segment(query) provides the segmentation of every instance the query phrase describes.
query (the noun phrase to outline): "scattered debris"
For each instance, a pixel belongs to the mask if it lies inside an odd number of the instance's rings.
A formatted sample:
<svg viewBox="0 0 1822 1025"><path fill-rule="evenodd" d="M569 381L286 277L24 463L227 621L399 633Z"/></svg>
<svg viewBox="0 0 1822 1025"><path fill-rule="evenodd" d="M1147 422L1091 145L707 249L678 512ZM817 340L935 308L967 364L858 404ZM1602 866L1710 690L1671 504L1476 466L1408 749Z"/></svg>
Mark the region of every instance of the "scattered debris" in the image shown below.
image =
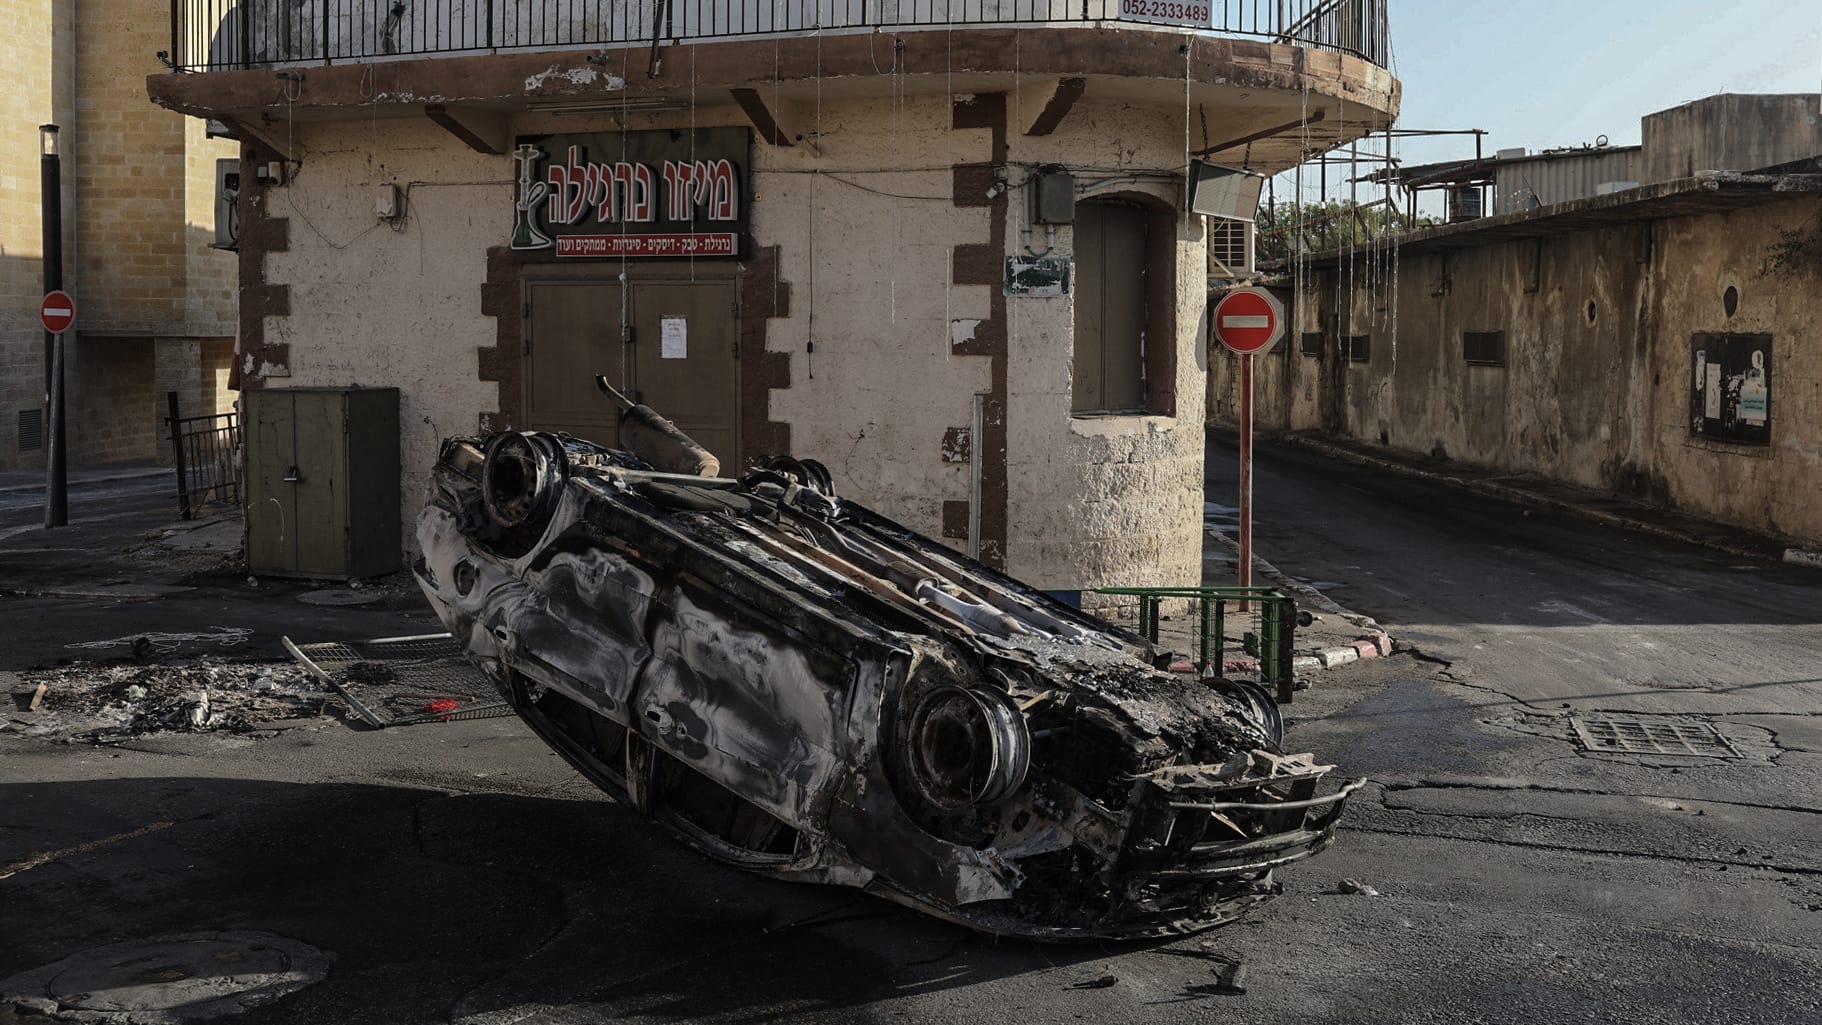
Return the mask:
<svg viewBox="0 0 1822 1025"><path fill-rule="evenodd" d="M1350 878L1344 878L1339 883L1336 892L1343 895L1359 895L1371 897L1381 895L1377 889L1366 883Z"/></svg>
<svg viewBox="0 0 1822 1025"><path fill-rule="evenodd" d="M290 663L242 662L203 657L147 666L125 659L108 662L77 662L59 668L19 673L21 680L34 688L34 718L29 722L13 721L0 724L22 736L55 740L113 743L149 733L219 731L243 734L257 733L275 721L318 717L331 694L306 672Z"/></svg>
<svg viewBox="0 0 1822 1025"><path fill-rule="evenodd" d="M1230 961L1211 969L1217 978L1213 990L1220 995L1245 995L1248 991L1245 983L1246 971L1245 966L1237 961Z"/></svg>
<svg viewBox="0 0 1822 1025"><path fill-rule="evenodd" d="M38 712L48 690L48 685L40 681L33 689L27 708L28 712Z"/></svg>
<svg viewBox="0 0 1822 1025"><path fill-rule="evenodd" d="M595 784L707 855L753 871L852 886L983 932L1051 941L1178 935L1220 926L1282 891L1272 872L1326 848L1354 783L1339 786L1313 755L1284 753L1277 705L1257 687L1166 672L1171 660L1144 639L1081 612L837 495L823 466L782 456L735 479L677 471L666 454L613 451L567 435L510 433L445 440L417 535L423 555L413 571L445 627L532 729Z"/></svg>
<svg viewBox="0 0 1822 1025"><path fill-rule="evenodd" d="M1089 990L1110 988L1118 982L1117 976L1105 975L1094 979L1074 983L1068 988L1078 990Z"/></svg>

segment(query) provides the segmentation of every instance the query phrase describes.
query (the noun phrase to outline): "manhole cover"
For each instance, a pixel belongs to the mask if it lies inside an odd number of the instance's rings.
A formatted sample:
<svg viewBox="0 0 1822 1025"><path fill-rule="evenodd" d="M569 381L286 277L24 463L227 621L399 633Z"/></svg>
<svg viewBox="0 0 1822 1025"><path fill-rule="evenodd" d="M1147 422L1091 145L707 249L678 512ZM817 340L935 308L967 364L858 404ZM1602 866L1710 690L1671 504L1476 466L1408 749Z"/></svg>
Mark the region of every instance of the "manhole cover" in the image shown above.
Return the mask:
<svg viewBox="0 0 1822 1025"><path fill-rule="evenodd" d="M1743 757L1739 751L1710 724L1684 720L1649 720L1638 718L1578 716L1571 716L1572 725L1583 748L1589 752L1669 756L1732 758Z"/></svg>
<svg viewBox="0 0 1822 1025"><path fill-rule="evenodd" d="M0 982L0 1000L60 1017L103 1022L131 1022L137 1025L172 1025L240 1013L318 982L327 974L330 956L306 944L262 931L236 931L183 934L124 942L93 948Z"/></svg>

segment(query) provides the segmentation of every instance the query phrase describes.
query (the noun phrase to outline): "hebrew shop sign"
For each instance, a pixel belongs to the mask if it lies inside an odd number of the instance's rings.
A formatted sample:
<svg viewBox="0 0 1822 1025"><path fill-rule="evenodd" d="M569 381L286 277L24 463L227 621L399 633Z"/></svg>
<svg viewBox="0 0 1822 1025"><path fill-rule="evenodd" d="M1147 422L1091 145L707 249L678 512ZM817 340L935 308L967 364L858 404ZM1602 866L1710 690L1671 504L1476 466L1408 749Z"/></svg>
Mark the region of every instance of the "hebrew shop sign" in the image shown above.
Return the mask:
<svg viewBox="0 0 1822 1025"><path fill-rule="evenodd" d="M522 259L559 258L738 257L746 231L750 134L746 128L522 136L517 139L514 226L511 247Z"/></svg>

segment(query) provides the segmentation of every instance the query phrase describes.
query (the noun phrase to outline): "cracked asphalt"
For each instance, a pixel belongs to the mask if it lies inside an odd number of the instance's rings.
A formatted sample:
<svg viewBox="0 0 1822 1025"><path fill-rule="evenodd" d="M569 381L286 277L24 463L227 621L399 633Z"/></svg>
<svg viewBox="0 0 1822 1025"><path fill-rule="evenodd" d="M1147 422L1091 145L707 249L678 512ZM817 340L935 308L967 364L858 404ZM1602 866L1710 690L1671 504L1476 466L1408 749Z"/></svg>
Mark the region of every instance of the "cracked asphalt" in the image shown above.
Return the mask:
<svg viewBox="0 0 1822 1025"><path fill-rule="evenodd" d="M214 735L157 735L106 749L0 737L0 979L107 942L202 930L261 930L307 942L335 956L326 980L228 1021L257 1023L940 1022L1212 1021L1250 1023L1822 1022L1822 572L1739 561L1262 445L1257 490L1260 552L1352 609L1373 616L1416 651L1323 674L1288 708L1290 744L1374 782L1353 801L1333 849L1281 873L1286 893L1237 926L1170 944L1046 947L983 938L851 892L757 879L702 860L605 800L510 718L371 732L337 719L307 720L265 741ZM179 623L191 607L224 623L225 595L207 587L132 610L0 596L0 670L133 614ZM1728 759L1582 753L1571 739L1569 713L1643 715L1715 727L1742 756ZM1232 505L1232 449L1211 447L1209 501ZM252 649L267 650L280 617L276 606L250 616ZM1245 994L1226 990L1221 958L1243 962ZM1380 896L1340 893L1343 878L1370 884Z"/></svg>

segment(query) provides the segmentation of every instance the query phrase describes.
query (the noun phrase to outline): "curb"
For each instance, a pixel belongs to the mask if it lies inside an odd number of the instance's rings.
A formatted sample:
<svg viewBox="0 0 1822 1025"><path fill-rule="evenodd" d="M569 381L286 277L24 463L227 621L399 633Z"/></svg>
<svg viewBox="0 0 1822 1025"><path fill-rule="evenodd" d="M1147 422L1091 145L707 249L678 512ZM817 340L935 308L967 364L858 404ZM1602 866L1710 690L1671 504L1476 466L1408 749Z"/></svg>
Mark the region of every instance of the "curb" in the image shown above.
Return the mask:
<svg viewBox="0 0 1822 1025"><path fill-rule="evenodd" d="M1330 669L1360 661L1388 656L1393 652L1393 642L1389 635L1381 630L1351 642L1350 645L1320 649L1310 656L1302 656L1293 661L1293 670L1312 669Z"/></svg>
<svg viewBox="0 0 1822 1025"><path fill-rule="evenodd" d="M1345 609L1324 594L1290 577L1255 552L1253 558L1255 572L1272 580L1280 590L1296 595L1300 604L1314 606L1324 614L1337 616L1368 632L1346 646L1314 649L1308 654L1294 656L1292 660L1293 676L1334 668L1362 660L1392 655L1394 641L1372 618ZM1257 660L1245 655L1225 661L1222 670L1230 672L1257 671ZM1213 539L1238 554L1237 542L1223 534L1204 530L1204 537Z"/></svg>
<svg viewBox="0 0 1822 1025"><path fill-rule="evenodd" d="M142 479L172 475L175 471L167 466L111 475L68 480L67 485L72 488L86 485ZM46 491L47 485L44 481L29 484L0 486L0 494L17 494Z"/></svg>
<svg viewBox="0 0 1822 1025"><path fill-rule="evenodd" d="M1471 479L1428 470L1392 459L1378 457L1304 434L1288 433L1275 436L1276 441L1327 457L1473 492L1519 505L1550 510L1609 526L1701 547L1739 557L1759 559L1771 558L1768 545L1755 546L1734 544L1664 525L1499 483L1492 480ZM1798 565L1822 567L1822 554L1787 547L1783 553L1783 561Z"/></svg>
<svg viewBox="0 0 1822 1025"><path fill-rule="evenodd" d="M1794 548L1789 548L1783 553L1782 561L1789 564L1811 568L1822 569L1822 551L1816 551Z"/></svg>

